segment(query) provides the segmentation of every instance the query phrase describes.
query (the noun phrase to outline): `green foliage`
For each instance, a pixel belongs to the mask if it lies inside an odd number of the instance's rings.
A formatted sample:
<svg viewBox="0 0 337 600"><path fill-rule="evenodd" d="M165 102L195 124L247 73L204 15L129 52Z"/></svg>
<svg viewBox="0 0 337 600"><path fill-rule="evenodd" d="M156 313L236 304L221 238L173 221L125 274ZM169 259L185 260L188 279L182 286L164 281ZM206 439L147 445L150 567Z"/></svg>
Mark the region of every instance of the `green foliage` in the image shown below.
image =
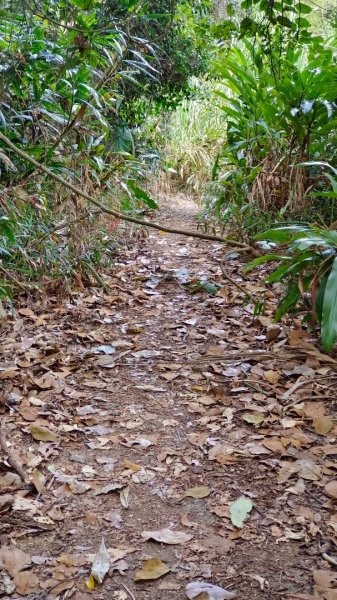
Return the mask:
<svg viewBox="0 0 337 600"><path fill-rule="evenodd" d="M293 314L298 310L306 312L312 323L318 321L321 326L321 336L324 349L328 351L332 349L337 339L337 231L315 226L293 226L275 228L256 236L257 240L265 240L274 244L283 244L282 255L268 254L254 261L248 265L247 270L255 269L260 263L270 261L278 263L278 267L266 279L267 283L285 282L286 286L285 293L279 304L275 317L278 321L287 313Z"/></svg>
<svg viewBox="0 0 337 600"><path fill-rule="evenodd" d="M184 0L145 2L141 0L82 0L40 1L29 6L22 0L4 0L1 9L0 34L0 127L17 146L61 176L80 185L92 195L99 195L114 206L127 197L131 211L148 207L155 209L157 204L144 189L155 157L139 138L139 130L136 126L160 99L161 95L178 99L186 92L188 76L204 67L204 53L193 32L194 23L203 18L202 10L208 11L207 1L194 4ZM114 227L109 232L96 216L91 215L84 203L47 178L5 147L0 147L0 183L5 200L1 206L0 215L13 217L16 240L8 256L3 254L5 269L18 271L26 278L40 279L47 273L58 278L69 277L91 261L95 264L104 263L108 249L107 238L115 235ZM62 225L64 218L67 224L60 233L54 231L55 223Z"/></svg>
<svg viewBox="0 0 337 600"><path fill-rule="evenodd" d="M212 31L220 40L220 49L215 58L213 72L217 80L216 96L227 122L225 143L213 169L213 182L207 191L205 217L207 221L214 219L221 223L234 221L242 231L250 228L255 231L274 220L286 220L298 214L307 219L314 204L306 193L309 188L314 192L324 191L324 183L320 177L311 177L295 167L299 162L311 160L335 161L337 150L335 131L337 123L337 85L336 38L326 40L310 32L310 23L305 17L312 9L304 3L293 0L269 3L263 1L247 0L240 5L247 13L238 25L237 19L229 18L224 23L231 26L226 36L219 26ZM320 211L325 218L331 204L321 202ZM227 46L230 38L233 45Z"/></svg>

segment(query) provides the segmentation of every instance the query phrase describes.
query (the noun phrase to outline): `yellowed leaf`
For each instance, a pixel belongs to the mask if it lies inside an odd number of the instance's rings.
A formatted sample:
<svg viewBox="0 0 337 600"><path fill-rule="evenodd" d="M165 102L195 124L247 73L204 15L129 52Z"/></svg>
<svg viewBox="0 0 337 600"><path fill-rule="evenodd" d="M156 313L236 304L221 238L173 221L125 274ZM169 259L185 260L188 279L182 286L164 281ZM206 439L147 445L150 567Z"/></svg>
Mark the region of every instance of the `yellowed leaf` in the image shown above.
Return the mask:
<svg viewBox="0 0 337 600"><path fill-rule="evenodd" d="M315 430L318 434L322 435L326 434L333 429L334 425L334 423L330 416L322 416L313 419L313 425Z"/></svg>
<svg viewBox="0 0 337 600"><path fill-rule="evenodd" d="M123 463L123 467L132 471L135 473L136 473L142 470L142 466L138 464L128 461L130 460L125 460Z"/></svg>
<svg viewBox="0 0 337 600"><path fill-rule="evenodd" d="M32 423L29 427L31 434L34 439L38 441L42 441L46 442L49 441L53 442L58 440L58 438L57 434L51 431L45 427L43 427L35 423Z"/></svg>
<svg viewBox="0 0 337 600"><path fill-rule="evenodd" d="M201 499L209 496L211 492L210 488L205 486L190 488L185 492L185 497L191 497L197 499Z"/></svg>
<svg viewBox="0 0 337 600"><path fill-rule="evenodd" d="M273 384L277 384L280 378L280 373L276 371L270 370L266 370L268 371L264 371L264 377L269 383Z"/></svg>
<svg viewBox="0 0 337 600"><path fill-rule="evenodd" d="M95 580L93 576L91 575L90 574L86 581L86 586L89 590L93 590L95 587Z"/></svg>
<svg viewBox="0 0 337 600"><path fill-rule="evenodd" d="M170 569L166 563L157 558L152 558L145 561L141 570L137 571L134 577L135 581L149 580L153 580L157 579L170 572Z"/></svg>

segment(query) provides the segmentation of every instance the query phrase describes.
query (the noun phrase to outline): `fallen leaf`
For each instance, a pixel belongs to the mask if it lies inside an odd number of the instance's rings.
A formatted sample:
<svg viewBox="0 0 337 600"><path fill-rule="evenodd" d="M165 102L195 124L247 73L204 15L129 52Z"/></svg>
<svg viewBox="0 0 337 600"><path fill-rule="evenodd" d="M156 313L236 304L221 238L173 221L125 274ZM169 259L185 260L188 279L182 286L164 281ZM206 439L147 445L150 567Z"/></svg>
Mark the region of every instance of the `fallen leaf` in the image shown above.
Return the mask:
<svg viewBox="0 0 337 600"><path fill-rule="evenodd" d="M273 438L271 439L266 439L262 440L262 444L268 449L277 454L283 454L286 452L285 448L281 442L277 439Z"/></svg>
<svg viewBox="0 0 337 600"><path fill-rule="evenodd" d="M107 345L102 345L95 348L96 351L101 352L106 355L111 355L115 353L116 351L116 350L113 346Z"/></svg>
<svg viewBox="0 0 337 600"><path fill-rule="evenodd" d="M242 415L242 419L248 423L253 424L261 424L264 420L264 415L260 413L245 413Z"/></svg>
<svg viewBox="0 0 337 600"><path fill-rule="evenodd" d="M89 490L90 489L90 485L85 482L79 481L75 479L71 479L73 480L67 482L67 485L72 493L76 495L82 494Z"/></svg>
<svg viewBox="0 0 337 600"><path fill-rule="evenodd" d="M2 546L0 550L0 565L13 577L17 573L25 569L31 565L31 559L30 555L15 547Z"/></svg>
<svg viewBox="0 0 337 600"><path fill-rule="evenodd" d="M317 434L324 435L328 433L333 429L334 425L334 423L330 416L322 416L313 419L313 426Z"/></svg>
<svg viewBox="0 0 337 600"><path fill-rule="evenodd" d="M128 508L129 506L129 488L127 485L120 490L120 501L122 505L124 508Z"/></svg>
<svg viewBox="0 0 337 600"><path fill-rule="evenodd" d="M123 520L121 515L119 511L117 510L111 510L111 511L101 516L106 521L108 521L111 525L117 529L121 528L122 519Z"/></svg>
<svg viewBox="0 0 337 600"><path fill-rule="evenodd" d="M49 441L54 442L58 440L58 435L46 428L39 425L35 423L31 423L29 427L32 437L37 441L41 441L45 442Z"/></svg>
<svg viewBox="0 0 337 600"><path fill-rule="evenodd" d="M325 494L331 498L333 499L337 499L337 480L330 480L326 485L324 489Z"/></svg>
<svg viewBox="0 0 337 600"><path fill-rule="evenodd" d="M276 371L270 370L266 370L268 371L264 371L264 377L269 383L273 384L277 384L279 381L280 377L280 373Z"/></svg>
<svg viewBox="0 0 337 600"><path fill-rule="evenodd" d="M315 584L324 589L328 589L336 586L337 584L337 573L333 571L329 570L314 570L313 573L313 577Z"/></svg>
<svg viewBox="0 0 337 600"><path fill-rule="evenodd" d="M105 577L109 570L110 566L110 558L105 545L103 537L98 551L94 559L92 566L91 572L91 576L97 583L102 584Z"/></svg>
<svg viewBox="0 0 337 600"><path fill-rule="evenodd" d="M170 568L164 562L157 558L152 558L145 561L141 570L137 571L134 577L135 581L149 580L153 580L157 579L170 572Z"/></svg>
<svg viewBox="0 0 337 600"><path fill-rule="evenodd" d="M253 507L253 503L252 503L251 499L245 496L241 496L235 501L231 505L229 509L230 516L232 524L238 528L242 528L245 520L246 520Z"/></svg>
<svg viewBox="0 0 337 600"><path fill-rule="evenodd" d="M220 464L224 464L227 462L228 458L233 452L234 451L232 447L228 445L220 444L222 443L216 443L210 450L208 454L209 461L210 460L215 460Z"/></svg>
<svg viewBox="0 0 337 600"><path fill-rule="evenodd" d="M103 486L94 490L93 495L96 496L109 493L112 492L121 490L124 486L124 484L114 483Z"/></svg>
<svg viewBox="0 0 337 600"><path fill-rule="evenodd" d="M185 533L186 532L173 531L167 528L157 531L144 531L140 534L145 541L152 539L158 542L169 544L180 544L185 543L189 541L193 538L193 535Z"/></svg>
<svg viewBox="0 0 337 600"><path fill-rule="evenodd" d="M187 585L185 589L186 595L190 600L202 598L210 600L227 600L236 597L236 593L227 590L218 586L202 582L192 582Z"/></svg>
<svg viewBox="0 0 337 600"><path fill-rule="evenodd" d="M15 574L13 580L15 587L17 593L24 596L31 594L38 591L39 587L39 581L36 575L31 571L23 571Z"/></svg>
<svg viewBox="0 0 337 600"><path fill-rule="evenodd" d="M201 499L209 496L211 492L210 488L201 486L202 487L198 487L190 488L185 492L185 496L187 497L191 497L195 499Z"/></svg>
<svg viewBox="0 0 337 600"><path fill-rule="evenodd" d="M301 458L296 461L295 465L299 467L298 473L300 477L306 480L316 481L320 479L321 473L320 467L314 461L312 457L308 455Z"/></svg>
<svg viewBox="0 0 337 600"><path fill-rule="evenodd" d="M153 442L149 440L142 438L135 438L137 439L126 440L128 441L123 441L119 442L124 446L129 447L135 446L133 445L139 446L143 448L147 448L152 445L153 445Z"/></svg>

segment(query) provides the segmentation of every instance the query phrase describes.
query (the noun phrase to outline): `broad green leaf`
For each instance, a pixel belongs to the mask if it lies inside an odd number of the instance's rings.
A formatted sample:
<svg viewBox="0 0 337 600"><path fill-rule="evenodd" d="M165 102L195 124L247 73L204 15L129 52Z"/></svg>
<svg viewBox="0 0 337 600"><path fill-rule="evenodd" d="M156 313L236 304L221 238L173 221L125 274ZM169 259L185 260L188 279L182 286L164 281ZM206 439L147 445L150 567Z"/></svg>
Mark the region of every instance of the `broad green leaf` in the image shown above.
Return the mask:
<svg viewBox="0 0 337 600"><path fill-rule="evenodd" d="M275 320L276 322L280 320L284 314L288 312L295 307L301 296L300 290L296 281L291 281L288 288L286 295L279 304L275 314Z"/></svg>
<svg viewBox="0 0 337 600"><path fill-rule="evenodd" d="M333 347L337 338L337 258L335 258L326 284L324 295L322 315L321 335L323 346L326 351L330 351Z"/></svg>
<svg viewBox="0 0 337 600"><path fill-rule="evenodd" d="M265 239L281 243L284 243L292 239L295 234L302 231L306 231L308 229L303 226L292 225L292 226L271 229L259 234L254 237L255 240L263 240Z"/></svg>
<svg viewBox="0 0 337 600"><path fill-rule="evenodd" d="M291 260L291 257L280 256L276 254L268 254L261 256L254 259L247 264L244 268L244 272L249 272L253 270L258 266L266 262L272 261L276 261L281 259L284 260Z"/></svg>
<svg viewBox="0 0 337 600"><path fill-rule="evenodd" d="M157 203L143 190L137 186L134 182L130 181L128 183L129 190L130 189L136 198L143 201L147 206L152 209L157 209L158 207Z"/></svg>

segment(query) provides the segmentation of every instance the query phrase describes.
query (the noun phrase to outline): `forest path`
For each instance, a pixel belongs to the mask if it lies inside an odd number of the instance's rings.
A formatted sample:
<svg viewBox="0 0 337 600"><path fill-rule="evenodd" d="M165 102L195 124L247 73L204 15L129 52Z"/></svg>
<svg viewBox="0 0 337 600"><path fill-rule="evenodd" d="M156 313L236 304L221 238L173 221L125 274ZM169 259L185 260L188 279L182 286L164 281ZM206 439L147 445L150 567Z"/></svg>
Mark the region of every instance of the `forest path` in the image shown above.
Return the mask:
<svg viewBox="0 0 337 600"><path fill-rule="evenodd" d="M324 448L332 448L336 433L334 422L325 436L316 434L312 421L323 416L321 426L329 429L328 386L329 376L334 377L336 363L326 361L302 332L270 327L271 317L254 321L250 304L243 311L240 291L224 282L219 264L223 253L222 245L150 231L149 235L121 252L109 276L110 291L81 291L68 303L57 300L19 308L17 317L2 340L3 364L1 376L7 391L7 410L2 416L11 450L33 477L39 493L25 490L10 472L0 476L1 539L8 556L16 546L29 555L32 569L17 573L7 566L17 591L0 581L9 598L40 598L168 600L186 598L185 585L198 579L236 592L240 600L312 598L312 568L330 569L329 563L322 558L321 549L333 555L333 547L325 546L335 530L328 529L328 520L337 525L332 502L324 493L324 486L334 475L333 451L325 453ZM97 552L103 535L115 568L91 593L86 587L92 556ZM196 206L187 197L177 198L162 212L166 223L195 227ZM135 582L134 575L151 557L165 562L169 573L156 580ZM233 526L229 507L241 496L254 505L242 528ZM185 532L180 544L172 545L149 540L144 532L164 530ZM249 290L259 289L260 283L248 280ZM208 293L215 284L220 288L216 296ZM229 262L235 278L238 264ZM220 600L228 596L220 594L209 599Z"/></svg>

